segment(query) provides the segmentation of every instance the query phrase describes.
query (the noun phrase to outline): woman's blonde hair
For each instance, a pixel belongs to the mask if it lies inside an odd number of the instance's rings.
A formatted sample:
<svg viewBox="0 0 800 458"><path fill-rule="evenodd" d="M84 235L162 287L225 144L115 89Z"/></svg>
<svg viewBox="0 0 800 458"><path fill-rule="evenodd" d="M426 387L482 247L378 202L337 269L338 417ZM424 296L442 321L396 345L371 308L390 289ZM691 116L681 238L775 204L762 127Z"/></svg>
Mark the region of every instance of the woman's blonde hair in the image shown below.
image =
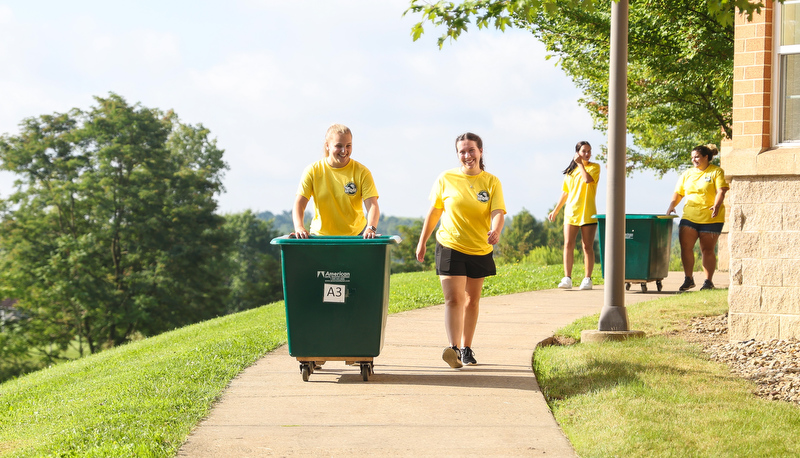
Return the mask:
<svg viewBox="0 0 800 458"><path fill-rule="evenodd" d="M350 135L352 140L352 132L346 125L334 123L327 130L325 136L325 140L323 144L323 151L324 157L328 157L327 143L330 138L335 134L342 135Z"/></svg>

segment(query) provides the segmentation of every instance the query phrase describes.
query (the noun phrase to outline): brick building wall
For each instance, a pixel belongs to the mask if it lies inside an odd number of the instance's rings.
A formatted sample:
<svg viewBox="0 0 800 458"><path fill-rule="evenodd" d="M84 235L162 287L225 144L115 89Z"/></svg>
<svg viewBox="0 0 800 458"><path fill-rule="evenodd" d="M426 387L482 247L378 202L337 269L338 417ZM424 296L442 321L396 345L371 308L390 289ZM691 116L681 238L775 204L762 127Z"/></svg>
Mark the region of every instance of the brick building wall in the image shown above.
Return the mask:
<svg viewBox="0 0 800 458"><path fill-rule="evenodd" d="M727 253L731 282L729 292L729 336L732 341L800 338L800 164L800 147L774 146L773 129L773 4L769 1L766 8L750 22L738 14L736 19L735 38L733 105L733 139L722 149L721 160L731 187L727 197L728 215L727 224Z"/></svg>

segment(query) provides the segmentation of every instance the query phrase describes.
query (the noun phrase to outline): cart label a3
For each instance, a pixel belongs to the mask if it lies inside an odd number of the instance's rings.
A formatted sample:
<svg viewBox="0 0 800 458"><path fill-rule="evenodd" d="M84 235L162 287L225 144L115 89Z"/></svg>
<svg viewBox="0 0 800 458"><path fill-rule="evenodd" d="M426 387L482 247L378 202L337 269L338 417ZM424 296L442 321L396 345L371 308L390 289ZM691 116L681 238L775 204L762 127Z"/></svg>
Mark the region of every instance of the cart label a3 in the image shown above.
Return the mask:
<svg viewBox="0 0 800 458"><path fill-rule="evenodd" d="M338 283L350 281L350 272L344 272L340 271L336 272L328 271L317 271L316 278L323 277L325 282L338 282Z"/></svg>
<svg viewBox="0 0 800 458"><path fill-rule="evenodd" d="M325 283L324 285L323 302L340 303L344 303L346 295L346 285L342 284Z"/></svg>

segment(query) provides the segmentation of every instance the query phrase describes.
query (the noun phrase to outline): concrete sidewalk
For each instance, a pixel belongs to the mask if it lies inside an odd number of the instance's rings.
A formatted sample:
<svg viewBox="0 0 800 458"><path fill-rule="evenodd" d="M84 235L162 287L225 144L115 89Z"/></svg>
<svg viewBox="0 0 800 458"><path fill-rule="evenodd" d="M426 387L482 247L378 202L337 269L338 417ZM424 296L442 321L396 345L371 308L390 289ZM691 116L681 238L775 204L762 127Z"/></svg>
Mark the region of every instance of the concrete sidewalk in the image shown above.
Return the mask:
<svg viewBox="0 0 800 458"><path fill-rule="evenodd" d="M483 298L474 346L478 365L454 370L440 359L446 343L442 305L388 316L382 354L375 358L375 374L364 383L357 366L346 366L341 362L329 362L303 383L297 360L289 356L286 345L264 357L233 380L221 399L179 450L178 457L308 456L519 456L542 455L563 457L577 456L547 407L530 366L534 348L556 330L580 317L600 312L604 301L602 285L590 291L550 290ZM657 293L655 283L649 283L647 294L634 284L625 296L626 305L675 294L684 277L676 271L663 281L663 292ZM728 287L728 273L714 274L717 287Z"/></svg>

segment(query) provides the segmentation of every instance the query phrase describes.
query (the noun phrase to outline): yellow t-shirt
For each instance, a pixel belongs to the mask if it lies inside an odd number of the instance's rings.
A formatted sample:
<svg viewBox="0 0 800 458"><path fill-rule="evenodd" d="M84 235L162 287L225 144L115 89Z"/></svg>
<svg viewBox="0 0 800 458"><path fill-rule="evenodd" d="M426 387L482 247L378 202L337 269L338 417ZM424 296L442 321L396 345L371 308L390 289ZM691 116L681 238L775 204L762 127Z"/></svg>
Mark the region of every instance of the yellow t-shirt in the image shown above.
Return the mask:
<svg viewBox="0 0 800 458"><path fill-rule="evenodd" d="M444 210L440 222L440 227L436 234L437 241L444 246L469 255L486 255L494 250L487 240L491 225L491 213L499 209L506 213L502 188L500 181L496 176L484 171L474 176L468 176L458 168L443 172L438 178L431 191L430 199L434 207Z"/></svg>
<svg viewBox="0 0 800 458"><path fill-rule="evenodd" d="M596 196L597 186L600 174L600 167L598 163L590 163L584 167L594 181L591 183L585 183L583 176L579 168L564 176L562 190L568 194L567 200L565 206L565 222L570 225L575 226L580 226L597 222L596 218L591 217L597 213L595 200Z"/></svg>
<svg viewBox="0 0 800 458"><path fill-rule="evenodd" d="M721 208L716 217L712 219L710 208L714 205L717 189L729 188L722 169L714 164L709 164L707 168L703 170L693 167L685 171L679 179L674 192L686 197L682 217L697 224L724 223L725 219L725 210Z"/></svg>
<svg viewBox="0 0 800 458"><path fill-rule="evenodd" d="M310 233L317 235L358 235L366 225L366 220L363 209L363 200L373 197L379 197L370 171L363 165L352 159L343 168L333 168L323 159L312 164L304 170L297 193L314 201L315 214L310 226Z"/></svg>

